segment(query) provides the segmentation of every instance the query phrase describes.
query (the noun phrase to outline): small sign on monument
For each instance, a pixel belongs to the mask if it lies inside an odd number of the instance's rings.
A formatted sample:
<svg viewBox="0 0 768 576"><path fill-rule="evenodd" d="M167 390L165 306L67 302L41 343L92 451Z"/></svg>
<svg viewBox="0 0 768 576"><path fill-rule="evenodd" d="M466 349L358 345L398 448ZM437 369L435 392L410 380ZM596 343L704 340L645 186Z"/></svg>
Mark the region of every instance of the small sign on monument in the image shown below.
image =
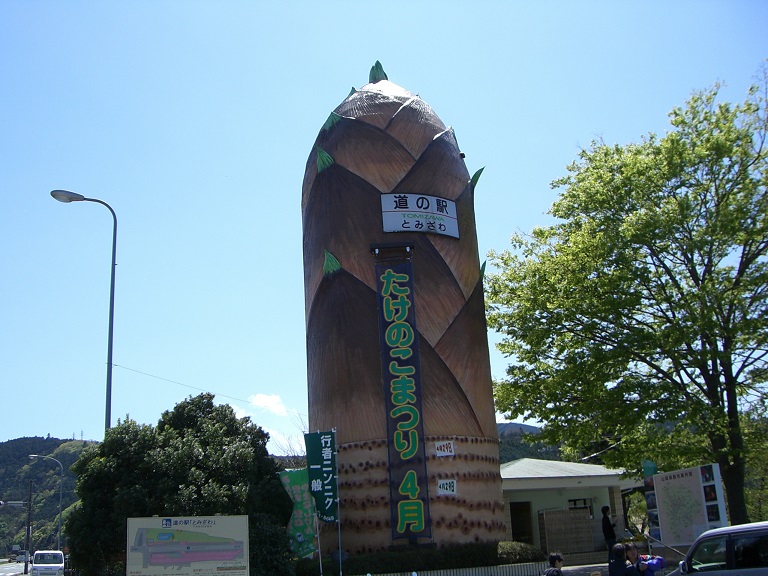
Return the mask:
<svg viewBox="0 0 768 576"><path fill-rule="evenodd" d="M456 479L443 479L439 480L438 479L437 492L438 495L457 495L457 483Z"/></svg>
<svg viewBox="0 0 768 576"><path fill-rule="evenodd" d="M414 194L381 194L383 232L415 232L439 234L459 238L459 230L455 202L442 198L428 195Z"/></svg>
<svg viewBox="0 0 768 576"><path fill-rule="evenodd" d="M454 441L450 440L435 442L435 452L438 457L451 457L455 456Z"/></svg>

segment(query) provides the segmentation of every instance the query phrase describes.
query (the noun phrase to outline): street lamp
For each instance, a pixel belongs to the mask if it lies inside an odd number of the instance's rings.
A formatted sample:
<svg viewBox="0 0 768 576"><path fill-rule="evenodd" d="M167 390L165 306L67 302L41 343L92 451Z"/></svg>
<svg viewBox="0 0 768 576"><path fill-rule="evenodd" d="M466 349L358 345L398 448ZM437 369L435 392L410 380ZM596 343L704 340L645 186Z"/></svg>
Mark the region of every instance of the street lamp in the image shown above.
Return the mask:
<svg viewBox="0 0 768 576"><path fill-rule="evenodd" d="M113 219L113 231L111 275L108 336L107 362L106 393L105 431L109 429L111 425L111 403L112 381L112 361L113 339L114 307L115 276L116 260L117 217L110 205L103 201L98 199L88 198L80 194L64 190L53 190L50 194L55 199L61 202L65 203L85 201L98 203L106 207L112 215Z"/></svg>
<svg viewBox="0 0 768 576"><path fill-rule="evenodd" d="M57 550L61 550L61 530L62 508L62 490L64 469L62 463L58 460L50 456L34 454L30 454L29 458L33 460L39 458L49 459L55 461L59 466L61 470L60 480L59 499L58 525L57 538Z"/></svg>

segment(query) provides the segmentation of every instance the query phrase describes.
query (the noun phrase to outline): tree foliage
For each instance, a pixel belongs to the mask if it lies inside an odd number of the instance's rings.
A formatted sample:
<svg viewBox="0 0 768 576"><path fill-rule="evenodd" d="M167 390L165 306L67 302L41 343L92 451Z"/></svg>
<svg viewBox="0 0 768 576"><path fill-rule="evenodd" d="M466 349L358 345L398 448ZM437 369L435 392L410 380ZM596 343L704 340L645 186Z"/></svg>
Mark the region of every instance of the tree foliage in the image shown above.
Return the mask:
<svg viewBox="0 0 768 576"><path fill-rule="evenodd" d="M105 566L121 565L126 559L126 522L128 517L175 516L248 515L251 529L266 540L266 546L251 546L251 573L256 574L289 574L288 542L284 528L291 514L292 504L279 480L277 463L267 453L268 434L247 418L238 419L229 405L214 406L212 394L202 394L179 403L172 411L165 412L156 426L141 425L129 419L106 431L104 442L87 450L72 468L78 476L76 489L82 503L71 513L66 526L73 560L86 576L103 573ZM273 568L282 561L279 571Z"/></svg>
<svg viewBox="0 0 768 576"><path fill-rule="evenodd" d="M745 486L746 502L749 518L753 521L768 521L768 420L766 402L764 401L750 407L743 415L743 427L747 452Z"/></svg>
<svg viewBox="0 0 768 576"><path fill-rule="evenodd" d="M74 491L75 478L69 467L91 441L63 440L49 437L25 437L0 443L0 498L4 501L28 501L31 481L32 494L30 550L55 547L57 542L59 499L61 495L62 518L66 520L69 508L77 501ZM14 507L7 505L0 508L0 553L5 554L15 545L26 548L26 532L28 516L28 506ZM29 459L30 453L51 457L62 463L63 473L56 462L45 458ZM62 537L62 544L66 543L65 533Z"/></svg>
<svg viewBox="0 0 768 576"><path fill-rule="evenodd" d="M594 141L568 169L569 174L552 184L562 192L550 211L558 222L512 238L512 249L489 255L498 272L487 275L488 324L504 336L498 348L512 359L507 380L495 383L496 408L512 417L523 415L544 422L543 438L563 445L563 453L583 456L597 451L606 464L624 467L640 476L641 459L652 459L664 470L714 461L721 466L732 523L749 521L744 496L746 440L740 416L750 405L765 398L768 345L768 206L765 138L768 126L766 99L768 69L764 65L761 77L741 105L718 102L719 85L693 94L686 104L670 112L671 130L661 138L651 133L639 143L622 146Z"/></svg>

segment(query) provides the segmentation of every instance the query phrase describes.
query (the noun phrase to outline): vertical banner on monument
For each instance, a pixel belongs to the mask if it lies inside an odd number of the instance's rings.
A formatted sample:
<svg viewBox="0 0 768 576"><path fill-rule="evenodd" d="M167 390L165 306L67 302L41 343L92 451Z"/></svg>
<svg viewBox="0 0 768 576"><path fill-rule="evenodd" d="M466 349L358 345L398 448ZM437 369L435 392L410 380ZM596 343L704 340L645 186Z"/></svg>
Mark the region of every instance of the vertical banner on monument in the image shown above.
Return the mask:
<svg viewBox="0 0 768 576"><path fill-rule="evenodd" d="M335 431L328 431L305 434L305 439L308 475L310 491L315 500L317 515L320 520L326 522L335 522L338 518L338 507L337 503L338 495L336 459Z"/></svg>
<svg viewBox="0 0 768 576"><path fill-rule="evenodd" d="M387 247L374 248L379 314L383 386L386 398L391 526L393 539L431 537L429 514L429 501L422 415L421 381L418 340L414 309L413 276L410 246Z"/></svg>
<svg viewBox="0 0 768 576"><path fill-rule="evenodd" d="M315 550L314 541L314 517L312 503L312 497L308 489L308 472L306 468L280 472L280 480L293 502L293 512L286 530L290 538L291 551L298 557L311 557Z"/></svg>

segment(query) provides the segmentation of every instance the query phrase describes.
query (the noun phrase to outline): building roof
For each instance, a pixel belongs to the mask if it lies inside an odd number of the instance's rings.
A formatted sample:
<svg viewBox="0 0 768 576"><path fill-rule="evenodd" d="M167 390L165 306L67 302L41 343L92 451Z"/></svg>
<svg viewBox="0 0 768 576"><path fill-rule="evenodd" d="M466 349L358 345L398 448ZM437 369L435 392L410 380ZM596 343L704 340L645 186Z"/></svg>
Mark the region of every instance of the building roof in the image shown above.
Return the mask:
<svg viewBox="0 0 768 576"><path fill-rule="evenodd" d="M607 468L601 465L523 458L500 465L500 470L504 489L541 489L587 487L602 487L619 486L623 489L627 489L642 485L641 480L622 478L623 470Z"/></svg>

